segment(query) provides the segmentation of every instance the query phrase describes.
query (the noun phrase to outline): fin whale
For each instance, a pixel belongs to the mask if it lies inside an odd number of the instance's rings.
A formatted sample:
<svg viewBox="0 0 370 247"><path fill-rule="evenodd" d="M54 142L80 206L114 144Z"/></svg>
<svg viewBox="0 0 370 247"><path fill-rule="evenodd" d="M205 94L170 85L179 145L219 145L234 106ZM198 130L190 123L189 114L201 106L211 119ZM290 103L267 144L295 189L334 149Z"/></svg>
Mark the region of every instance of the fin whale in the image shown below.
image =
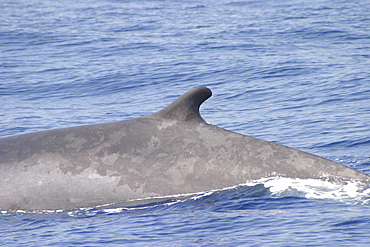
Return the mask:
<svg viewBox="0 0 370 247"><path fill-rule="evenodd" d="M123 201L151 197L201 192L233 186L264 177L277 176L307 179L355 180L369 183L370 177L362 173L335 162L301 151L277 144L228 131L205 122L199 112L200 105L213 94L207 87L200 87L189 91L165 108L151 115L117 122L73 127L43 131L0 138L0 210L51 210L62 209L66 210L85 207L90 207Z"/></svg>

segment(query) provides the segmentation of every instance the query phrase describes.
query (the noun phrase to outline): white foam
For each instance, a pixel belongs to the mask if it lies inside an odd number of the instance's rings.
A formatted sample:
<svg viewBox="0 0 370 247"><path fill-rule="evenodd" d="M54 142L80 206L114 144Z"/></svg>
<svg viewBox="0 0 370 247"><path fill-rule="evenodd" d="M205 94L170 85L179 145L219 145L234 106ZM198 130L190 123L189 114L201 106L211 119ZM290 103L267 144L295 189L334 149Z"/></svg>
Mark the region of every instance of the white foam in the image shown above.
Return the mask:
<svg viewBox="0 0 370 247"><path fill-rule="evenodd" d="M247 184L249 185L256 184L264 184L265 188L269 189L273 196L283 197L284 196L295 196L304 197L310 199L327 199L342 202L353 204L370 204L370 185L354 181L336 182L313 179L284 178L284 177L275 177L271 178L264 178Z"/></svg>

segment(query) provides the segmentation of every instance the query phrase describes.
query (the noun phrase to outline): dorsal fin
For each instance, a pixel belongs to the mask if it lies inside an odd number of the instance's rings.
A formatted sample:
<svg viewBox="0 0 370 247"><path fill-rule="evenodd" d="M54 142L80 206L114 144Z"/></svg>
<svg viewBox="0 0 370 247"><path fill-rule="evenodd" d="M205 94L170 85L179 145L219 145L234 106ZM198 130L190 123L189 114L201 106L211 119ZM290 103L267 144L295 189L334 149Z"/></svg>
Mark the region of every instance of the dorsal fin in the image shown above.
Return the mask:
<svg viewBox="0 0 370 247"><path fill-rule="evenodd" d="M177 121L186 121L197 120L204 121L199 112L199 108L202 103L212 95L211 90L206 87L198 87L187 92L178 98L173 102L169 105L163 109L151 115L151 117L159 118Z"/></svg>

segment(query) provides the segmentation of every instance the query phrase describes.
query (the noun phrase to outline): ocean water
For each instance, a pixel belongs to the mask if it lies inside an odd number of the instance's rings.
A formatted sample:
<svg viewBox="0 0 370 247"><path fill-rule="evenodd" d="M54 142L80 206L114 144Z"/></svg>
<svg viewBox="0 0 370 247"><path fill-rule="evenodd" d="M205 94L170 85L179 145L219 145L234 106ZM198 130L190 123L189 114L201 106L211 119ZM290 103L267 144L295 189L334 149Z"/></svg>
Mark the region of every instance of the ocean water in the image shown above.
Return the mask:
<svg viewBox="0 0 370 247"><path fill-rule="evenodd" d="M207 122L232 131L289 146L336 161L370 175L370 2L365 0L310 0L259 0L240 1L228 0L210 1L141 0L131 1L110 0L64 1L38 0L17 1L1 0L0 5L0 137L49 129L87 124L118 121L146 115L160 110L186 91L199 86L208 86L214 95L201 106L201 114ZM369 246L370 240L370 191L369 186L355 183L341 184L312 180L269 178L218 191L204 192L192 197L174 199L135 207L97 208L68 211L29 213L25 212L10 213L3 211L0 215L0 246Z"/></svg>

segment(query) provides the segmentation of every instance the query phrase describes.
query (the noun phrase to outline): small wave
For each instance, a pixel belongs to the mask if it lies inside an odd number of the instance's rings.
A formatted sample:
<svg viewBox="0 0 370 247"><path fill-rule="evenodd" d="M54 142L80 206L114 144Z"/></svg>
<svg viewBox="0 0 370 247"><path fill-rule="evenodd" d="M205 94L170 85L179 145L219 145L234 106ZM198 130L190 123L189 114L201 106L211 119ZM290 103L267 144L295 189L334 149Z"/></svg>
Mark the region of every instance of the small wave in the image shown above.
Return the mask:
<svg viewBox="0 0 370 247"><path fill-rule="evenodd" d="M119 206L116 204L102 208L98 211L108 214L112 214L131 211L133 210L137 213L139 211L145 212L160 207L166 208L170 206L188 204L195 201L201 205L203 201L208 205L210 201L214 202L219 201L226 201L239 200L248 198L285 197L300 197L310 199L316 199L327 200L351 204L370 204L370 185L361 182L351 181L329 181L314 179L305 179L276 177L269 177L242 184L222 189L205 192L148 198L132 201L135 206ZM70 216L81 216L81 211L69 212ZM138 201L142 201L141 205L135 205ZM95 215L98 209L92 209ZM84 216L92 216L90 211L90 215L82 214Z"/></svg>
<svg viewBox="0 0 370 247"><path fill-rule="evenodd" d="M281 177L276 177L272 178L265 178L255 181L250 184L257 184L262 183L265 187L269 189L273 196L278 197L289 197L287 196L304 197L310 199L323 199L352 204L370 204L370 185L360 182L350 181L336 182L313 179L284 178Z"/></svg>
<svg viewBox="0 0 370 247"><path fill-rule="evenodd" d="M109 204L88 208L81 208L76 210L70 211L65 211L69 216L79 218L90 217L94 216L98 214L118 214L124 212L134 211L136 215L140 212L144 213L149 211L153 209L158 209L158 207L163 207L165 208L175 204L189 200L196 200L203 197L213 193L214 192L198 192L200 193L184 194L174 195L142 198L127 201Z"/></svg>
<svg viewBox="0 0 370 247"><path fill-rule="evenodd" d="M135 214L146 213L150 212L152 210L159 210L159 208L167 208L173 206L180 205L180 207L194 206L194 202L198 207L202 205L208 205L216 202L238 200L244 198L269 197L272 194L261 184L245 185L243 184L215 190L194 193L163 196L142 198L123 202L103 205L91 208L81 208L76 210L64 212L70 216L79 218L90 217L100 214L117 214L125 212L134 212Z"/></svg>

